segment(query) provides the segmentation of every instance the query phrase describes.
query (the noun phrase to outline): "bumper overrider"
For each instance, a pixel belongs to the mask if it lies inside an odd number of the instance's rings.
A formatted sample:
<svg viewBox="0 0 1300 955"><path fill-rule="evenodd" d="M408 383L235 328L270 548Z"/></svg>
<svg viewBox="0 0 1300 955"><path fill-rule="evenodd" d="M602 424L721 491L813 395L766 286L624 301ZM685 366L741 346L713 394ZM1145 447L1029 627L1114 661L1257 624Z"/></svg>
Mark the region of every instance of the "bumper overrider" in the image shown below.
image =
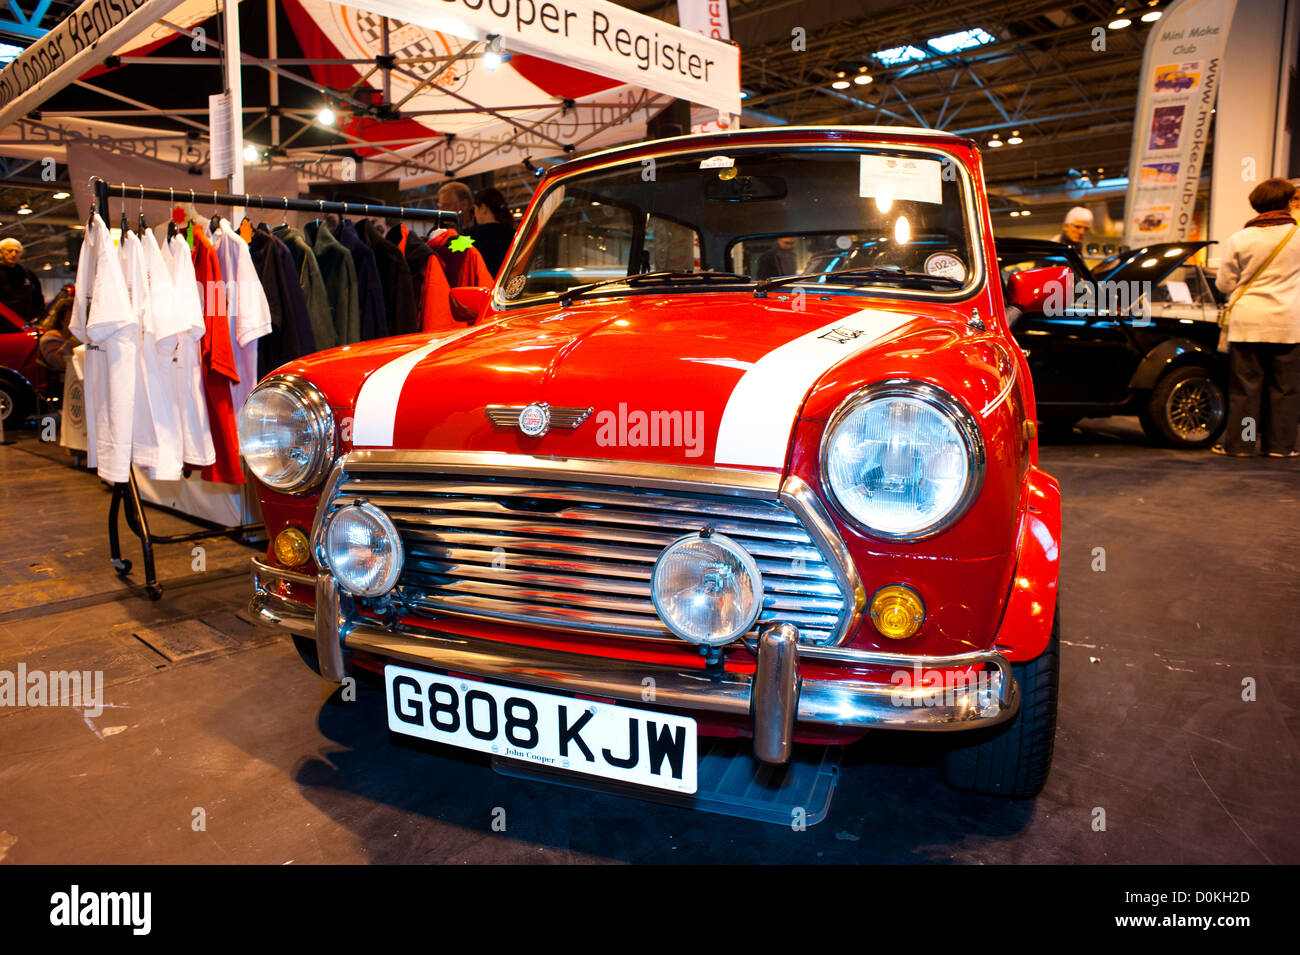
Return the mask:
<svg viewBox="0 0 1300 955"><path fill-rule="evenodd" d="M380 658L543 689L622 700L643 706L647 678L654 680L654 705L677 710L750 719L755 755L766 763L781 764L790 759L796 726L955 731L997 724L1016 715L1021 695L1006 657L992 650L945 656L923 656L835 647L800 646L798 628L788 623L766 623L748 646L757 656L755 674L711 671L523 646L404 623L394 628L352 613L333 577L326 572L311 576L252 560L253 596L249 607L257 623L314 639L321 677L339 683L348 675L345 651L363 651ZM870 682L850 673L843 679L814 679L800 676L800 660L815 664L891 670L906 675L886 683ZM315 589L315 606L281 594L281 581ZM944 674L960 674L950 682Z"/></svg>

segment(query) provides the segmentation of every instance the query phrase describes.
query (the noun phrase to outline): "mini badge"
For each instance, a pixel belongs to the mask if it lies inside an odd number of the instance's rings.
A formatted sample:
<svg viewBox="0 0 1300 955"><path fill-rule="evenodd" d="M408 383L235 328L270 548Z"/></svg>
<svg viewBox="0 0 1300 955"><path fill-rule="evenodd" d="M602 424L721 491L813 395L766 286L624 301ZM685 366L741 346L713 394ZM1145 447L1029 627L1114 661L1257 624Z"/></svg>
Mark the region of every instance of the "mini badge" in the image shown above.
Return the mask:
<svg viewBox="0 0 1300 955"><path fill-rule="evenodd" d="M526 406L520 411L517 421L520 431L525 435L531 437L540 437L548 431L550 426L550 412L547 403L534 403Z"/></svg>

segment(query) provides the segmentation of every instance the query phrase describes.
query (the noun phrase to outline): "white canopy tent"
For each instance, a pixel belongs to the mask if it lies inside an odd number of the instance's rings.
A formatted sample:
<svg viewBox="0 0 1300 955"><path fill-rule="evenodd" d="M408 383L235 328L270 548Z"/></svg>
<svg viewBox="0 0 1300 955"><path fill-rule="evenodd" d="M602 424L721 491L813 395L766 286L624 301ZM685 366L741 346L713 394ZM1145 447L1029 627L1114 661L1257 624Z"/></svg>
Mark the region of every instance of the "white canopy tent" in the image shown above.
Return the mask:
<svg viewBox="0 0 1300 955"><path fill-rule="evenodd" d="M265 165L294 165L312 170L308 178L332 178L348 170L321 165L354 150L366 167L355 178L397 180L407 188L520 163L526 158L573 154L643 137L648 119L677 97L732 116L740 112L738 48L599 0L368 0L347 4L323 0L282 0L303 58L277 59L274 17L267 27L272 56L263 58L240 52L238 2L223 9L224 39L211 36L199 26L218 11L215 0L123 0L124 15L113 21L96 0L90 0L0 73L0 152L25 155L65 133L75 138L95 137L100 148L132 152L132 140L194 162L195 138L151 125L164 116L197 132L206 157L213 135L204 101L187 110L162 110L113 90L114 69L152 65L173 68L224 61L228 88L244 122L231 124L236 167L229 189L242 192L243 128L269 112L270 120L253 138ZM336 109L338 145L308 144L301 135L316 121L313 112L279 108L278 90L285 81L309 87ZM74 83L119 100L122 108L72 116L43 111L38 120L29 117L56 93ZM241 67L264 68L271 76L269 104L242 104ZM161 49L179 36L189 37L187 55L167 57ZM109 69L87 77L107 59Z"/></svg>

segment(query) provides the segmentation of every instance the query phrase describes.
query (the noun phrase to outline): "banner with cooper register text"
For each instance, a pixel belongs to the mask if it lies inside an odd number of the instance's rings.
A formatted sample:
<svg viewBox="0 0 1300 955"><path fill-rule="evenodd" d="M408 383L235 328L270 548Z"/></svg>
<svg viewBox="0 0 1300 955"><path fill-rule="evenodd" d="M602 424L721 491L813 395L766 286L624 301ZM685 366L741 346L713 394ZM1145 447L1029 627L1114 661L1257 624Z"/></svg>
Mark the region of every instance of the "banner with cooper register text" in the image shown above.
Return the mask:
<svg viewBox="0 0 1300 955"><path fill-rule="evenodd" d="M481 40L490 35L501 35L506 51L530 54L732 114L740 113L739 48L626 9L606 0L445 0L436 4L421 0L350 0L346 5L463 38Z"/></svg>

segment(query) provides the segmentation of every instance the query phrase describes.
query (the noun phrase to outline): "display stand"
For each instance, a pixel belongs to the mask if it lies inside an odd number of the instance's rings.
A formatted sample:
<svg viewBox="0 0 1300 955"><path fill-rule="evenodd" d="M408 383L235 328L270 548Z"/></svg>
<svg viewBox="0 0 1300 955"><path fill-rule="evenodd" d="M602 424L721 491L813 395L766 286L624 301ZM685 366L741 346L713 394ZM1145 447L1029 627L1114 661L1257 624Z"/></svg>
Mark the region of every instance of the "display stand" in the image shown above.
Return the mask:
<svg viewBox="0 0 1300 955"><path fill-rule="evenodd" d="M110 188L129 194L132 199L175 202L177 194L194 202L209 202L214 206L286 210L346 215L350 214L429 221L459 229L459 214L446 211L295 198L224 194L216 192L199 194L187 187L182 189L119 185L110 187L106 180L96 177L92 181L94 200L93 216L97 211L108 221ZM156 575L153 548L156 544L183 543L214 536L242 536L259 528L259 524L218 527L183 535L157 536L150 532L133 469L127 481L114 483L108 518L110 562L116 573L125 577L132 569L132 561L122 558L118 522L119 511L123 509L128 527L140 539L145 572L145 593L152 600L160 599L163 591Z"/></svg>

